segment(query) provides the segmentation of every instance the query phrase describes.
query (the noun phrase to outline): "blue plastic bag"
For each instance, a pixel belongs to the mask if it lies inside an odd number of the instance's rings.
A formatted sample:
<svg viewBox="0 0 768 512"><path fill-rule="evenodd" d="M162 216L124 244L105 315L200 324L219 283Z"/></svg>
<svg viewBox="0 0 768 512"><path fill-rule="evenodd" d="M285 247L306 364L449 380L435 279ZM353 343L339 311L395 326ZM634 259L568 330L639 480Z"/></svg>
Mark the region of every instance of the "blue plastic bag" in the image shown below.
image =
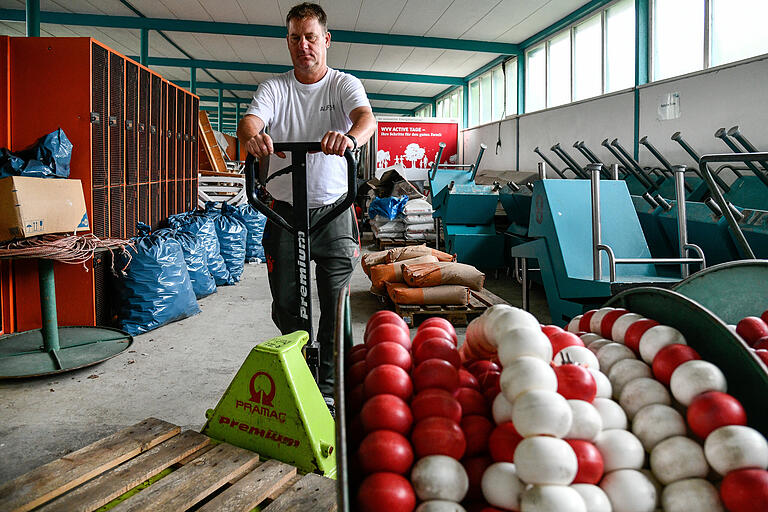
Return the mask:
<svg viewBox="0 0 768 512"><path fill-rule="evenodd" d="M171 229L166 229L155 230L155 234L175 239L181 246L189 275L196 298L199 299L216 292L217 289L215 281L209 271L206 252L200 239L188 232Z"/></svg>
<svg viewBox="0 0 768 512"><path fill-rule="evenodd" d="M370 204L368 214L371 219L375 218L377 216L383 216L393 221L400 213L402 213L408 200L407 194L399 197L396 196L383 198L374 198Z"/></svg>
<svg viewBox="0 0 768 512"><path fill-rule="evenodd" d="M27 161L20 175L24 176L49 178L47 177L68 178L70 173L70 160L73 146L62 129L59 128L43 137L31 148L18 153L19 157Z"/></svg>
<svg viewBox="0 0 768 512"><path fill-rule="evenodd" d="M262 214L254 209L250 204L246 203L237 207L235 215L241 220L245 226L247 231L246 244L246 261L251 262L255 260L265 261L265 255L262 242L263 234L267 218Z"/></svg>
<svg viewBox="0 0 768 512"><path fill-rule="evenodd" d="M6 148L0 148L0 178L20 175L23 167L25 163L23 159L13 154Z"/></svg>
<svg viewBox="0 0 768 512"><path fill-rule="evenodd" d="M167 221L170 228L175 229L179 229L185 224L190 223L191 218L194 214L194 210L177 214L172 215L168 217Z"/></svg>
<svg viewBox="0 0 768 512"><path fill-rule="evenodd" d="M140 235L134 239L136 247L128 247L125 253L116 253L120 269L127 265L125 275L118 279L120 295L119 322L120 328L132 335L144 333L171 322L191 316L200 312L191 283L180 244L175 239L155 234L149 234L147 226L141 226Z"/></svg>
<svg viewBox="0 0 768 512"><path fill-rule="evenodd" d="M241 222L236 214L236 209L223 202L221 211L218 215L214 216L214 221L219 241L221 253L231 277L237 283L240 279L243 272L246 253L246 243L247 231L245 225Z"/></svg>
<svg viewBox="0 0 768 512"><path fill-rule="evenodd" d="M216 228L214 218L201 214L195 213L187 216L187 222L180 225L179 229L183 231L188 232L199 238L206 252L209 272L213 277L217 286L228 285L234 284L222 255Z"/></svg>

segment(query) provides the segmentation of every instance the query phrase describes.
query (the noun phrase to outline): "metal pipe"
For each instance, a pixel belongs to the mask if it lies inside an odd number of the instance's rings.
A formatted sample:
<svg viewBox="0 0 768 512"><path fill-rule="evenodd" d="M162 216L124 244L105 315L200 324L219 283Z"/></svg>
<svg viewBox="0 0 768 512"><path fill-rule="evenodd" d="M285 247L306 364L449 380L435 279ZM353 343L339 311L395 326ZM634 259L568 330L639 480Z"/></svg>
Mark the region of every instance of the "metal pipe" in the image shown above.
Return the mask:
<svg viewBox="0 0 768 512"><path fill-rule="evenodd" d="M673 169L668 161L648 140L647 136L643 136L639 141L639 143L646 147L649 151L662 165L665 169L671 173L674 173Z"/></svg>
<svg viewBox="0 0 768 512"><path fill-rule="evenodd" d="M725 128L719 128L714 135L715 137L720 139L735 153L743 153L743 151L732 141L728 138ZM751 162L745 162L745 165L756 175L760 174L760 173L756 166ZM740 178L744 176L735 169L733 169L734 173Z"/></svg>
<svg viewBox="0 0 768 512"><path fill-rule="evenodd" d="M40 0L26 0L26 37L40 37Z"/></svg>
<svg viewBox="0 0 768 512"><path fill-rule="evenodd" d="M549 167L551 167L558 176L562 179L567 179L564 173L547 157L540 150L538 146L532 150L539 155Z"/></svg>
<svg viewBox="0 0 768 512"><path fill-rule="evenodd" d="M656 194L656 196L654 196L654 199L662 209L666 212L670 211L672 208L671 204L660 194Z"/></svg>
<svg viewBox="0 0 768 512"><path fill-rule="evenodd" d="M443 151L446 146L446 143L440 141L438 152L437 154L431 170L430 171L429 179L431 180L434 179Z"/></svg>
<svg viewBox="0 0 768 512"><path fill-rule="evenodd" d="M345 287L339 292L336 315L337 323L334 335L335 349L335 380L334 384L335 432L335 445L336 451L335 455L337 466L337 503L339 511L346 512L350 511L349 492L349 480L348 465L349 457L347 451L347 418L345 384L345 368L347 348L347 341L352 342L346 336L345 324L349 321L348 298L349 288Z"/></svg>
<svg viewBox="0 0 768 512"><path fill-rule="evenodd" d="M647 190L659 190L651 182L650 184L644 175L639 174L631 164L625 160L623 156L611 146L607 139L604 139L600 144L611 152L617 160L619 160L626 170L638 180L642 186L646 187Z"/></svg>
<svg viewBox="0 0 768 512"><path fill-rule="evenodd" d="M602 273L601 256L598 247L602 244L601 239L600 200L600 176L601 164L588 164L587 169L590 174L591 188L592 229L593 261L593 276L594 280L598 281L602 279Z"/></svg>
<svg viewBox="0 0 768 512"><path fill-rule="evenodd" d="M708 206L715 216L718 217L722 216L723 214L720 208L716 202L710 197L704 201L704 205Z"/></svg>
<svg viewBox="0 0 768 512"><path fill-rule="evenodd" d="M45 350L52 353L60 349L56 301L54 270L53 260L40 258L38 262L39 283L42 324L41 332L44 343Z"/></svg>
<svg viewBox="0 0 768 512"><path fill-rule="evenodd" d="M700 157L686 141L682 137L680 132L678 131L671 136L671 140L677 142L689 155L698 165ZM723 191L728 192L730 188L718 175L714 174L713 177L718 185ZM692 168L699 178L705 179L697 167Z"/></svg>
<svg viewBox="0 0 768 512"><path fill-rule="evenodd" d="M600 162L596 160L593 156L588 153L590 152L585 151L582 145L580 145L584 143L583 142L577 141L573 144L573 147L579 151L588 161L590 163L600 163Z"/></svg>
<svg viewBox="0 0 768 512"><path fill-rule="evenodd" d="M547 165L543 162L538 162L538 175L540 180L544 180L547 179L546 166Z"/></svg>
<svg viewBox="0 0 768 512"><path fill-rule="evenodd" d="M658 185L664 180L655 181L651 178L639 164L639 163L622 147L617 138L611 141L611 146L615 147L624 157L629 164L641 175L645 178L646 181L654 190L659 191Z"/></svg>
<svg viewBox="0 0 768 512"><path fill-rule="evenodd" d="M507 185L513 192L517 192L520 190L520 186L516 184L516 183L512 181L508 181L507 184Z"/></svg>
<svg viewBox="0 0 768 512"><path fill-rule="evenodd" d="M218 111L217 128L221 133L223 126L223 90L219 88L218 93Z"/></svg>
<svg viewBox="0 0 768 512"><path fill-rule="evenodd" d="M583 172L573 166L566 155L563 154L562 150L558 143L557 147L553 146L551 149L566 165L566 169L570 169L574 174L578 178L584 179L588 179L588 176Z"/></svg>
<svg viewBox="0 0 768 512"><path fill-rule="evenodd" d="M755 146L750 143L748 139L740 132L738 124L727 131L727 135L737 140L745 148L747 152L758 152ZM756 174L759 179L768 187L768 178L762 172ZM764 161L759 161L760 166L768 172L768 164Z"/></svg>
<svg viewBox="0 0 768 512"><path fill-rule="evenodd" d="M148 56L149 50L148 33L148 29L142 28L140 31L140 64L144 66L148 66Z"/></svg>
<svg viewBox="0 0 768 512"><path fill-rule="evenodd" d="M615 163L610 166L611 170L611 179L616 181L620 179L619 176L619 165Z"/></svg>
<svg viewBox="0 0 768 512"><path fill-rule="evenodd" d="M571 167L576 172L584 177L584 178L589 179L589 174L585 172L584 168L581 167L566 151L560 144L561 143L556 143L552 148L557 147L558 151L562 154L561 158L565 158L565 160Z"/></svg>
<svg viewBox="0 0 768 512"><path fill-rule="evenodd" d="M194 94L196 94L197 88L197 83L196 74L197 68L195 67L191 67L190 70L190 91ZM239 106L239 102L237 105Z"/></svg>
<svg viewBox="0 0 768 512"><path fill-rule="evenodd" d="M688 234L687 233L687 214L686 207L684 183L686 168L684 165L677 165L673 167L675 175L675 188L677 203L678 237L679 251L679 257L683 258L687 257ZM681 278L684 279L690 275L688 263L681 265Z"/></svg>
<svg viewBox="0 0 768 512"><path fill-rule="evenodd" d="M521 269L522 303L522 309L526 311L530 311L529 304L528 275L527 272L527 259L524 257L520 258L521 262Z"/></svg>
<svg viewBox="0 0 768 512"><path fill-rule="evenodd" d="M480 163L483 155L487 147L485 144L481 143L479 152L472 170L471 180L474 182L477 172L478 172Z"/></svg>

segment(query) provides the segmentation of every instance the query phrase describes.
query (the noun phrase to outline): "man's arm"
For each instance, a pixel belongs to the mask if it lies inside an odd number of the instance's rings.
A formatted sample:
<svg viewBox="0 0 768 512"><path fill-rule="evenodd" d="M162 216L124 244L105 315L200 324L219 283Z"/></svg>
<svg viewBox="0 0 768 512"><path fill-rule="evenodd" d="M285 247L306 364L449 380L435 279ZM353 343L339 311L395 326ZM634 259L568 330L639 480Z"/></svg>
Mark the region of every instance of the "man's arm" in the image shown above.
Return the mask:
<svg viewBox="0 0 768 512"><path fill-rule="evenodd" d="M257 115L247 114L243 118L239 123L237 133L239 139L249 153L260 159L266 157L273 152L273 144L270 136L262 132L266 124Z"/></svg>
<svg viewBox="0 0 768 512"><path fill-rule="evenodd" d="M354 109L350 112L349 116L353 123L348 133L354 137L357 141L358 147L364 145L371 137L374 133L376 128L376 121L371 109L365 105ZM326 133L321 142L322 151L327 154L343 155L346 148L351 150L354 146L353 142L344 133L332 131Z"/></svg>

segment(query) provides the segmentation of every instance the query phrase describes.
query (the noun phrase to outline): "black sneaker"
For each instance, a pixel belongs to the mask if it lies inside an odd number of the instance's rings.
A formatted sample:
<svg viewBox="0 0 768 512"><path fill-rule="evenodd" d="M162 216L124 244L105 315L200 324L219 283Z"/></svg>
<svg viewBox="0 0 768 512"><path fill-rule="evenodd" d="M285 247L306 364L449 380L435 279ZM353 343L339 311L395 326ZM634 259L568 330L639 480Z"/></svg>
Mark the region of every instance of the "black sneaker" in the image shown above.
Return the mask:
<svg viewBox="0 0 768 512"><path fill-rule="evenodd" d="M332 417L335 419L335 400L333 396L325 395L323 395L324 401L330 412Z"/></svg>

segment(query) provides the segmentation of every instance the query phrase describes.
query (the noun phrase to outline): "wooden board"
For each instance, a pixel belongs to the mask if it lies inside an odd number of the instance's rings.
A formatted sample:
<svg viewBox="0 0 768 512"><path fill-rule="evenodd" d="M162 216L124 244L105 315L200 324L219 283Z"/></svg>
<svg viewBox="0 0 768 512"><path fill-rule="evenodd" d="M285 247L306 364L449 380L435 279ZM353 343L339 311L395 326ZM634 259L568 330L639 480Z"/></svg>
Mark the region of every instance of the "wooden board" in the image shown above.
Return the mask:
<svg viewBox="0 0 768 512"><path fill-rule="evenodd" d="M206 111L200 110L198 113L198 124L200 135L200 141L211 164L213 170L217 172L228 172L223 157L220 147L215 137ZM195 168L194 173L199 172Z"/></svg>
<svg viewBox="0 0 768 512"><path fill-rule="evenodd" d="M0 487L0 511L28 511L60 495L102 473L178 434L182 428L157 419L151 418L139 423L29 472L7 483Z"/></svg>
<svg viewBox="0 0 768 512"><path fill-rule="evenodd" d="M394 303L394 311L401 316L408 325L413 327L428 317L437 316L444 318L456 326L465 326L473 319L480 315L488 308L496 304L506 304L508 303L486 289L479 291L470 290L470 297L469 304L465 306L459 305L407 305Z"/></svg>
<svg viewBox="0 0 768 512"><path fill-rule="evenodd" d="M225 443L212 442L207 436L191 431L180 432L180 427L151 418L25 474L0 488L0 510L28 510L43 505L37 511L93 511L105 506L112 511L174 511L195 510L224 512L235 511L249 512L255 508L272 511L295 510L336 510L336 481L315 474L301 475L294 466L273 460L261 463L256 453Z"/></svg>
<svg viewBox="0 0 768 512"><path fill-rule="evenodd" d="M434 246L434 240L417 240L395 239L382 239L374 238L376 242L376 246L378 250L387 250L396 247L400 247L426 244L431 247Z"/></svg>

